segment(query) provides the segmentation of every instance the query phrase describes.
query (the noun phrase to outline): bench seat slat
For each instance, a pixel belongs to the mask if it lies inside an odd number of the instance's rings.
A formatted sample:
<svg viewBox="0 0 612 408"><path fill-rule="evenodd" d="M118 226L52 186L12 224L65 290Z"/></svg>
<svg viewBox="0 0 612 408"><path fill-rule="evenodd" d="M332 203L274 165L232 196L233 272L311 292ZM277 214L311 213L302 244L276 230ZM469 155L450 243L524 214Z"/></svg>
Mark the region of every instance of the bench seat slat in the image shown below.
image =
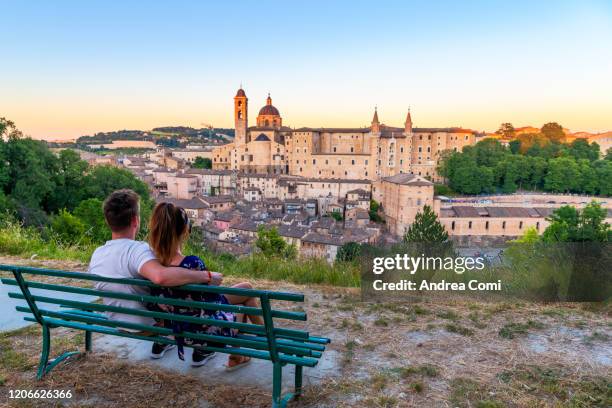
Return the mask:
<svg viewBox="0 0 612 408"><path fill-rule="evenodd" d="M47 316L55 319L50 319L44 318L45 322L52 320L59 319L82 322L120 329L128 329L146 332L150 332L165 336L172 336L176 335L188 338L206 341L211 341L236 347L243 347L264 350L268 349L267 344L251 339L239 337L237 338L206 334L201 334L189 332L175 333L170 329L166 328L112 320L107 319L63 312L56 312L43 309L38 309L43 316ZM294 354L302 356L311 356L311 350L307 348L288 344L280 346L279 350L285 353ZM21 312L31 313L27 307L17 306L17 310Z"/></svg>
<svg viewBox="0 0 612 408"><path fill-rule="evenodd" d="M278 345L282 345L298 347L307 348L311 350L320 351L325 351L325 346L318 344L312 344L308 343L281 339L277 339L276 342ZM249 340L261 342L267 342L267 338L263 337L248 335L239 335L236 337L242 338L246 340Z"/></svg>
<svg viewBox="0 0 612 408"><path fill-rule="evenodd" d="M69 286L50 284L31 281L25 281L28 287L55 291L59 292L80 294L103 297L141 302L147 302L161 304L167 304L177 306L200 308L208 310L219 310L236 313L241 313L261 316L263 313L260 308L243 306L219 304L215 303L191 301L171 298L164 298L148 295L140 295L109 291ZM273 317L295 320L306 321L306 314L302 312L295 312L272 310ZM2 279L3 283L11 285L18 286L17 280L11 279Z"/></svg>
<svg viewBox="0 0 612 408"><path fill-rule="evenodd" d="M33 299L37 302L54 304L81 309L90 310L96 310L102 312L111 312L135 315L154 318L166 319L199 324L207 324L213 326L234 328L244 332L258 334L265 334L265 329L261 326L247 323L233 322L173 314L169 313L157 312L145 310L131 309L115 306L56 298L51 298L38 295L33 295ZM275 328L274 331L277 336L291 336L298 339L309 339L309 333L298 330L282 328ZM26 297L20 293L10 292L9 297L22 300Z"/></svg>
<svg viewBox="0 0 612 408"><path fill-rule="evenodd" d="M123 337L149 341L166 344L176 344L176 340L165 337L159 336L146 336L131 332L123 331L113 328L95 325L91 325L55 319L46 319L46 323L57 326L89 331ZM269 353L264 351L259 351L243 348L235 348L233 347L225 348L205 346L195 348L229 354L234 354L267 360L271 360ZM279 354L280 360L284 363L310 367L316 366L319 360L309 357L297 357L283 354ZM23 318L28 321L36 322L36 319L27 316Z"/></svg>
<svg viewBox="0 0 612 408"><path fill-rule="evenodd" d="M44 276L48 276L68 278L83 280L125 284L137 286L160 287L145 279L121 278L115 278L105 277L88 273L63 271L58 270L0 264L0 270L11 272L17 271L23 273ZM279 292L263 290L234 288L223 286L211 286L198 284L181 285L181 289L224 294L232 294L244 296L258 297L265 293L270 299L290 301L304 302L304 294L285 292Z"/></svg>

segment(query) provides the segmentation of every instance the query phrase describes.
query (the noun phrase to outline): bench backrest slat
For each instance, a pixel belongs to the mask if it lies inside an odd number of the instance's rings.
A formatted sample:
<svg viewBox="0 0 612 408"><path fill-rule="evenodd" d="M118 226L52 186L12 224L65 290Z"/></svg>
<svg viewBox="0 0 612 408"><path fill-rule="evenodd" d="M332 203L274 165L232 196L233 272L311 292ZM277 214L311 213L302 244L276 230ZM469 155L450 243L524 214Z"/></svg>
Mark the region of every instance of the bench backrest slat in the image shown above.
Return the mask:
<svg viewBox="0 0 612 408"><path fill-rule="evenodd" d="M184 299L167 298L141 294L134 294L78 287L52 284L31 281L27 281L27 287L63 292L126 300L130 300L138 302L146 302L203 309L208 310L218 310L236 313L240 313L256 315L262 315L263 311L259 308L243 306L183 300ZM302 312L279 311L275 310L272 313L273 317L295 320L306 320L306 315ZM8 279L2 279L3 283L16 286L19 282Z"/></svg>
<svg viewBox="0 0 612 408"><path fill-rule="evenodd" d="M122 314L128 314L161 319L165 319L190 323L214 325L220 327L234 328L244 332L257 334L266 335L265 327L247 323L223 321L223 320L210 319L144 310L123 308L123 307L78 301L58 298L54 298L38 295L31 296L35 302L48 303L85 310L95 310L101 312L112 312ZM275 328L275 335L304 340L309 338L308 332L298 330L282 328ZM25 296L19 293L9 292L9 297L17 299L25 300Z"/></svg>
<svg viewBox="0 0 612 408"><path fill-rule="evenodd" d="M93 281L124 284L134 286L155 287L159 287L147 279L119 278L113 278L87 273L56 270L30 267L8 265L0 264L0 270L12 272L20 272L23 274L28 274L66 278ZM297 293L267 291L265 290L235 288L224 286L214 286L194 284L180 286L179 289L222 294L232 294L253 297L258 297L266 293L270 299L300 302L304 302L304 295Z"/></svg>

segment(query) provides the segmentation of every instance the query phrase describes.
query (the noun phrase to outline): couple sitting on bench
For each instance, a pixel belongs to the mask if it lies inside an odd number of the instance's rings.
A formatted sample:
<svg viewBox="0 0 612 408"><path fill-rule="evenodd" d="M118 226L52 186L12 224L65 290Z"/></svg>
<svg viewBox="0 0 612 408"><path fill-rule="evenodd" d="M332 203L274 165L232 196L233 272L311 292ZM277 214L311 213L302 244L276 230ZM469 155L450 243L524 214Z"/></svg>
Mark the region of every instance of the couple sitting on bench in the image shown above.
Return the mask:
<svg viewBox="0 0 612 408"><path fill-rule="evenodd" d="M185 209L169 203L158 203L151 217L149 229L149 243L134 240L140 228L139 196L132 190L119 190L112 193L104 202L104 216L112 232L112 239L94 251L90 262L89 272L101 276L115 278L144 278L165 288L153 288L151 295L212 303L250 306L258 307L256 299L251 297L180 290L172 287L190 284L220 285L223 277L221 273L208 271L203 261L198 256L183 256L182 248L191 231L191 224ZM207 310L162 304L145 304L137 301L112 298L103 298L104 304L134 309L160 311L183 315L235 322L246 322L247 317L253 324L263 325L262 316L244 315L216 310ZM179 333L183 331L233 337L237 335L237 330L225 327L203 326L191 323L156 320L147 317L107 312L109 318L126 322L162 326ZM149 287L133 286L98 281L95 289L133 294L149 294ZM203 366L215 353L195 348L192 357L192 366ZM226 369L234 370L249 363L250 357L230 354ZM175 345L154 343L151 352L152 358L160 358ZM184 360L183 343L199 341L177 338L179 358ZM253 288L249 282L243 282L232 287L247 289ZM209 342L209 346L224 347Z"/></svg>

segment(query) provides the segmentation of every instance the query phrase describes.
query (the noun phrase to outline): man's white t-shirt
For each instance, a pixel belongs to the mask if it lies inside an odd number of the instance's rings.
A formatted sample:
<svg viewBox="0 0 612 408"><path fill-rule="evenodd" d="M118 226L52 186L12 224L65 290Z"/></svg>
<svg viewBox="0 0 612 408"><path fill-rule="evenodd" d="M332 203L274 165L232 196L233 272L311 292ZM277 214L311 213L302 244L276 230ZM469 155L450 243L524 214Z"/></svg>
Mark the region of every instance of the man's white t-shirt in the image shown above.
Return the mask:
<svg viewBox="0 0 612 408"><path fill-rule="evenodd" d="M146 262L156 259L148 244L144 242L127 239L116 239L108 241L102 246L97 248L93 254L89 266L89 273L112 278L144 278L139 274L142 267ZM149 294L149 289L144 286L123 285L114 283L96 282L95 289L132 294ZM105 312L109 319L149 325L154 325L154 319L142 316L132 315L110 312ZM108 305L140 310L147 310L144 303L130 300L103 298L104 304Z"/></svg>

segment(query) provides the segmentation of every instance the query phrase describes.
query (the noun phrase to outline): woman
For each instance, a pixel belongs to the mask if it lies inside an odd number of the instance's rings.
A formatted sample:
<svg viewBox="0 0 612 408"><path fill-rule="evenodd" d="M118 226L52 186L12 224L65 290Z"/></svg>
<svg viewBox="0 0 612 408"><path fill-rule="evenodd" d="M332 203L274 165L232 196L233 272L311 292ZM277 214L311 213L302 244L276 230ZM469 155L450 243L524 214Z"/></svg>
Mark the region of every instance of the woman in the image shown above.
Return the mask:
<svg viewBox="0 0 612 408"><path fill-rule="evenodd" d="M184 256L181 249L189 236L191 229L191 223L185 210L170 203L158 203L154 210L149 224L149 245L162 265L169 266L177 266L191 269L200 270L206 273L207 269L202 259L196 256ZM234 295L225 295L194 291L181 290L170 287L152 289L152 294L158 296L191 300L211 303L241 305L257 307L256 298ZM207 310L177 306L156 304L151 307L178 314L203 317L227 321L241 321L245 322L247 317L253 324L264 325L261 316L244 315L216 310ZM238 330L214 326L200 326L189 323L170 321L165 321L163 324L177 332L186 331L232 337L236 336ZM232 370L242 367L250 362L250 357L236 355L230 355L226 368ZM214 353L194 349L192 366L203 366ZM153 347L152 356L159 359L168 350L168 346L155 343ZM187 340L178 337L177 342L179 349L179 358L183 359L183 345ZM231 287L251 289L252 285L246 281ZM209 346L225 347L221 344L208 342ZM202 344L206 342L191 340L189 344Z"/></svg>

